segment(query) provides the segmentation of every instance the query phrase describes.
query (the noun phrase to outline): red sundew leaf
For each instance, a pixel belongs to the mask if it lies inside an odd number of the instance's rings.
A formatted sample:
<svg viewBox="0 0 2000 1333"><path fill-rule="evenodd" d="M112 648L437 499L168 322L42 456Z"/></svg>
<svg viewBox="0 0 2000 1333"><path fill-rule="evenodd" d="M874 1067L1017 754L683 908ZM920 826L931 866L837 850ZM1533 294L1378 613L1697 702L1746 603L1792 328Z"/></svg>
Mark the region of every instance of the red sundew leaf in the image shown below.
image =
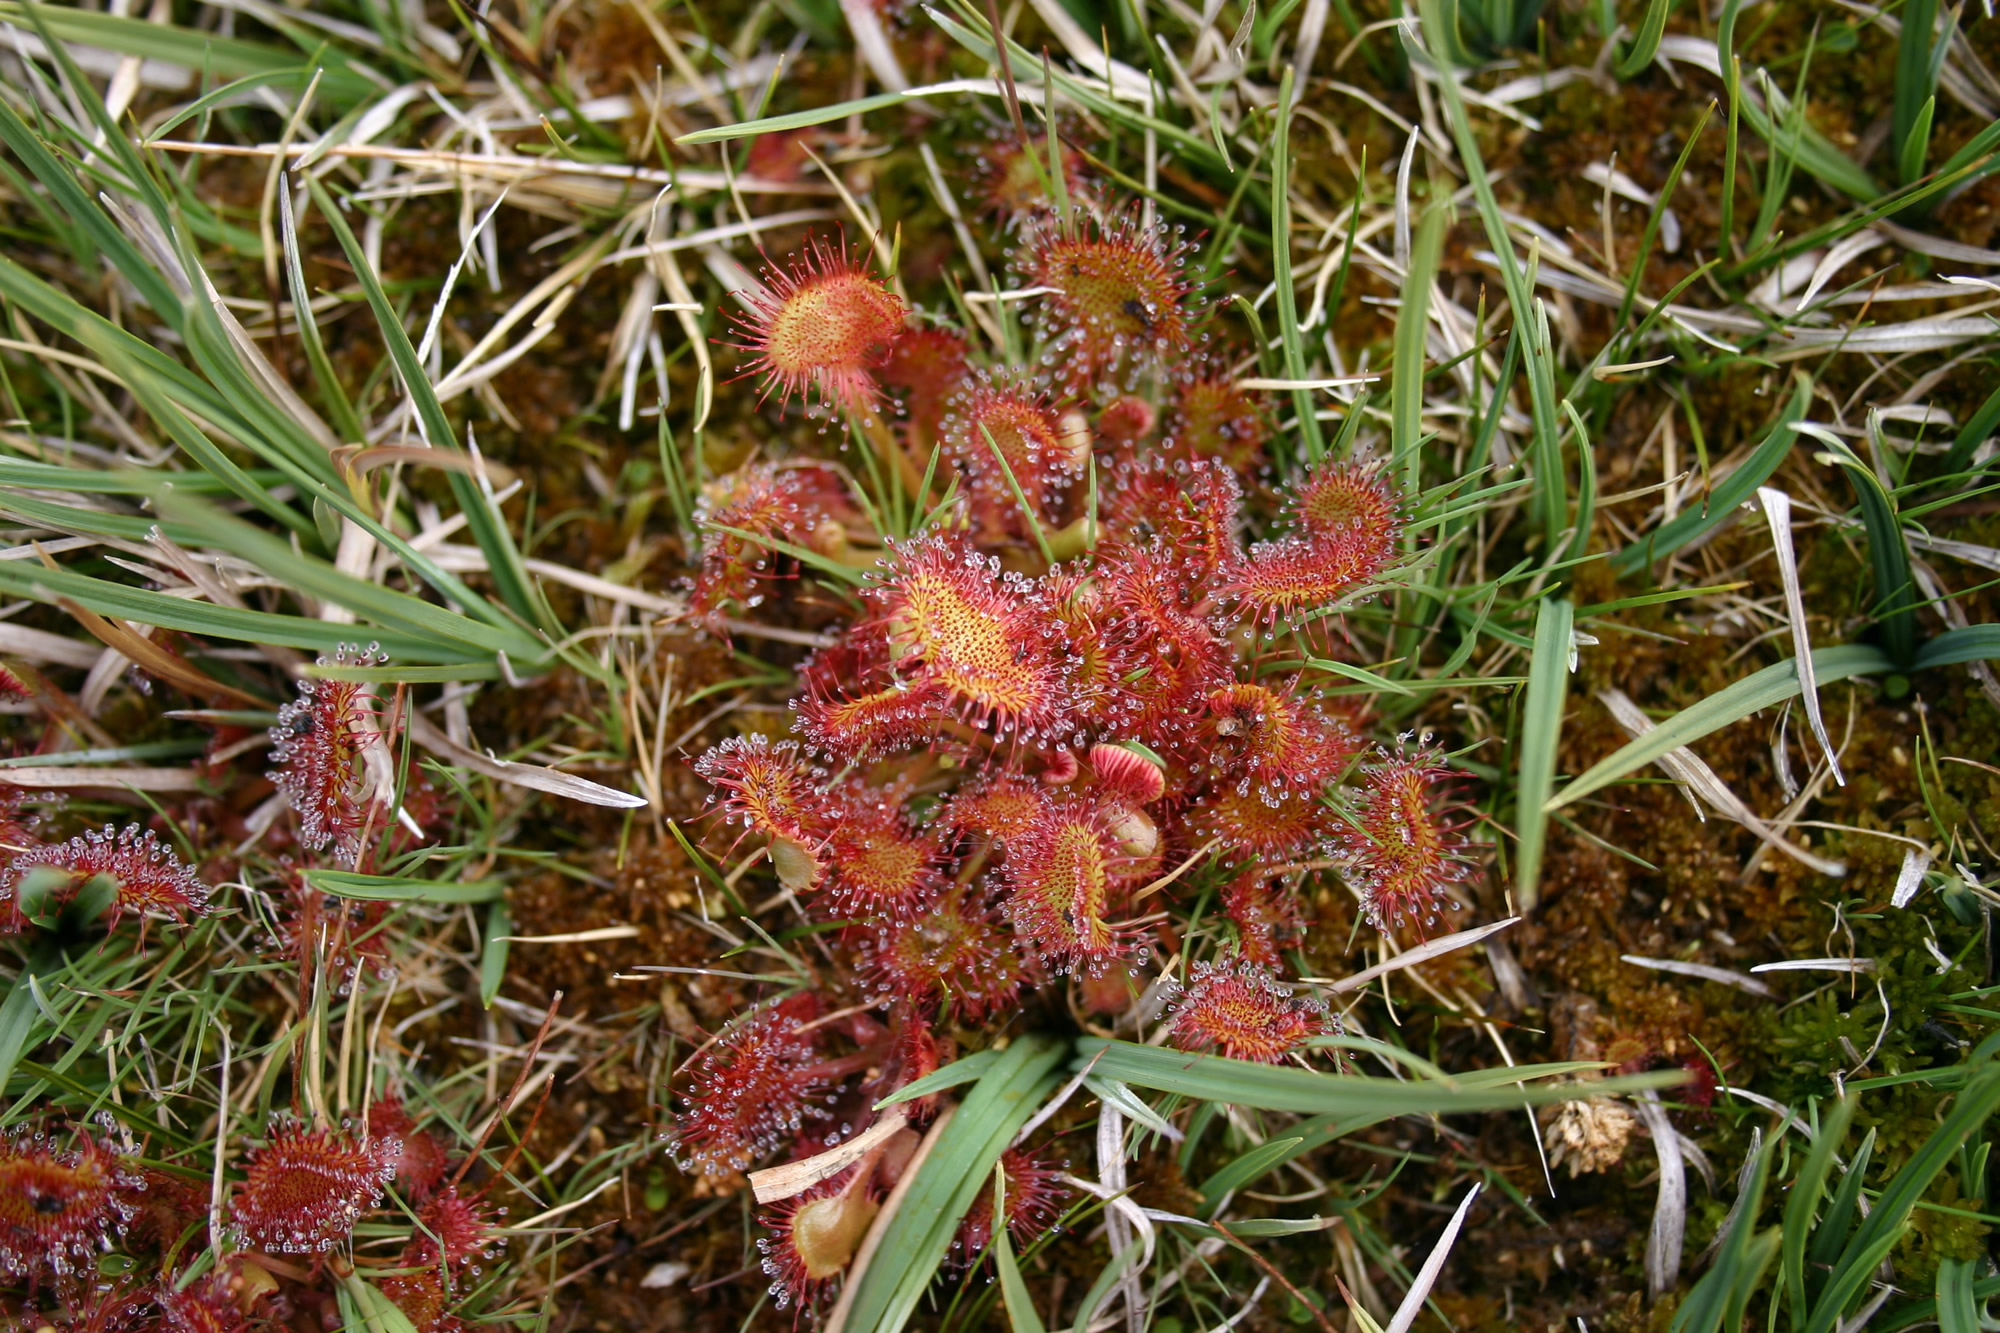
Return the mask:
<svg viewBox="0 0 2000 1333"><path fill-rule="evenodd" d="M903 334L908 307L902 299L852 261L844 235L836 248L816 236L785 270L768 264L760 274L766 289L748 295L746 312L730 315L745 340L733 345L754 355L743 375L759 377L763 399L776 392L781 409L794 397L816 396L821 402L846 410L871 410L878 393L875 375L889 346Z"/></svg>
<svg viewBox="0 0 2000 1333"><path fill-rule="evenodd" d="M1048 213L1056 204L1047 187L1051 184L1049 146L1046 135L1034 137L1026 143L1007 126L990 133L987 144L979 156L976 174L984 213L1012 228L1024 220ZM1058 120L1059 157L1069 198L1073 206L1088 202L1095 192L1083 154L1069 145L1073 133Z"/></svg>
<svg viewBox="0 0 2000 1333"><path fill-rule="evenodd" d="M953 793L939 817L960 832L982 839L1001 843L1025 832L1044 816L1049 799L1040 784L1016 774L1001 772L961 787Z"/></svg>
<svg viewBox="0 0 2000 1333"><path fill-rule="evenodd" d="M864 935L861 954L864 973L880 995L929 1011L934 1003L943 1022L980 1023L1012 1006L1028 978L1015 938L1001 926L983 889L967 885L953 887L926 911L876 924Z"/></svg>
<svg viewBox="0 0 2000 1333"><path fill-rule="evenodd" d="M1213 463L1171 461L1158 455L1124 471L1106 498L1104 514L1107 537L1099 552L1115 561L1126 551L1160 544L1173 554L1183 573L1183 606L1192 607L1211 593L1213 584L1238 561L1237 532L1241 519L1242 489L1226 469Z"/></svg>
<svg viewBox="0 0 2000 1333"><path fill-rule="evenodd" d="M284 888L276 918L276 942L284 955L303 965L324 965L331 971L339 993L346 994L365 969L382 978L390 974L389 938L382 926L395 904L385 901L349 899L318 891L307 883L297 867L285 862L280 865Z"/></svg>
<svg viewBox="0 0 2000 1333"><path fill-rule="evenodd" d="M1185 271L1189 248L1166 226L1145 227L1129 210L1103 222L1089 217L1071 234L1050 218L1040 221L1026 247L1025 274L1029 285L1051 289L1042 300L1055 337L1053 350L1072 386L1088 386L1103 378L1163 364L1187 354L1193 343L1188 302L1194 288Z"/></svg>
<svg viewBox="0 0 2000 1333"><path fill-rule="evenodd" d="M1282 965L1284 951L1301 943L1306 926L1303 909L1295 892L1253 868L1230 883L1221 893L1224 913L1237 928L1239 953L1252 964L1274 971Z"/></svg>
<svg viewBox="0 0 2000 1333"><path fill-rule="evenodd" d="M1293 508L1302 532L1280 540L1255 544L1224 590L1258 619L1293 618L1307 612L1336 606L1381 578L1397 558L1402 529L1400 503L1390 483L1376 468L1328 463L1302 482Z"/></svg>
<svg viewBox="0 0 2000 1333"><path fill-rule="evenodd" d="M1158 412L1149 401L1134 395L1123 395L1105 407L1095 423L1095 435L1099 446L1107 446L1116 452L1121 464L1125 466L1131 448L1151 436L1158 424Z"/></svg>
<svg viewBox="0 0 2000 1333"><path fill-rule="evenodd" d="M957 330L931 325L908 329L889 350L878 375L882 383L900 392L905 422L924 439L935 437L950 399L965 388L968 374L968 343Z"/></svg>
<svg viewBox="0 0 2000 1333"><path fill-rule="evenodd" d="M164 1333L244 1333L250 1324L229 1288L230 1278L215 1273L179 1290L164 1281L152 1291L152 1299L159 1311L159 1326Z"/></svg>
<svg viewBox="0 0 2000 1333"><path fill-rule="evenodd" d="M891 682L872 692L850 696L839 694L805 694L792 702L798 728L815 749L847 763L891 755L916 748L939 745L945 738L942 728L954 717L947 707L952 699L942 683L921 677L913 682Z"/></svg>
<svg viewBox="0 0 2000 1333"><path fill-rule="evenodd" d="M271 732L273 769L267 775L299 816L298 840L315 852L333 846L337 856L351 861L359 850L358 842L366 820L369 792L362 754L380 735L379 701L365 681L304 678L299 681L299 698L284 705ZM332 657L318 657L320 666L369 666L385 664L388 659L374 644L365 649L343 644Z"/></svg>
<svg viewBox="0 0 2000 1333"><path fill-rule="evenodd" d="M1084 726L1101 735L1121 735L1132 726L1140 711L1140 700L1124 679L1131 666L1103 628L1115 618L1109 592L1101 580L1072 568L1057 568L1043 579L1043 588L1070 654L1069 694L1080 732Z"/></svg>
<svg viewBox="0 0 2000 1333"><path fill-rule="evenodd" d="M1263 395L1237 387L1224 364L1197 368L1175 379L1172 403L1164 431L1164 449L1170 456L1219 462L1239 477L1249 477L1267 466L1266 448L1273 431Z"/></svg>
<svg viewBox="0 0 2000 1333"><path fill-rule="evenodd" d="M1109 920L1113 895L1130 858L1121 852L1106 813L1093 801L1070 798L1052 801L1040 821L1009 842L1002 874L1010 892L1006 904L1017 931L1032 942L1043 959L1059 973L1078 968L1092 974L1130 951L1131 940Z"/></svg>
<svg viewBox="0 0 2000 1333"><path fill-rule="evenodd" d="M817 1005L808 997L763 1008L737 1021L698 1057L672 1140L683 1169L715 1176L745 1169L760 1157L776 1149L808 1119L825 1117L824 1098L833 1083L812 1067L818 1059L816 1030L801 1027Z"/></svg>
<svg viewBox="0 0 2000 1333"><path fill-rule="evenodd" d="M1256 792L1231 784L1214 787L1185 818L1200 840L1217 839L1227 848L1249 856L1264 858L1288 857L1313 845L1325 836L1334 819L1317 794Z"/></svg>
<svg viewBox="0 0 2000 1333"><path fill-rule="evenodd" d="M944 689L954 709L971 722L1026 742L1057 736L1069 722L1069 661L1061 643L1060 624L1032 585L1016 574L1001 575L997 560L981 555L961 533L919 538L896 548L894 565L867 594L880 609L896 668L914 683L929 682Z"/></svg>
<svg viewBox="0 0 2000 1333"><path fill-rule="evenodd" d="M839 549L846 539L846 524L859 516L837 471L817 464L751 463L705 486L693 518L703 534L702 566L690 585L689 615L711 625L732 605L751 609L763 602L763 585L773 577L774 543L783 542L823 552Z"/></svg>
<svg viewBox="0 0 2000 1333"><path fill-rule="evenodd" d="M170 918L180 923L210 914L210 888L161 841L155 832L135 824L116 830L108 824L59 844L36 845L16 855L7 870L4 887L0 887L0 925L11 932L25 924L18 892L28 872L44 866L64 873L68 880L56 890L51 905L66 903L92 881L101 878L113 884L114 893L107 915L112 927L127 913Z"/></svg>
<svg viewBox="0 0 2000 1333"><path fill-rule="evenodd" d="M823 908L836 916L871 916L893 921L910 919L926 911L944 881L942 862L943 850L935 830L913 828L888 798L871 800L867 793L852 792L842 800L827 841L827 858L833 869Z"/></svg>
<svg viewBox="0 0 2000 1333"><path fill-rule="evenodd" d="M1062 1182L1064 1167L1045 1164L1037 1152L1016 1148L1004 1152L999 1160L1004 1183L1004 1205L1007 1231L1017 1246L1031 1245L1055 1224L1071 1191ZM956 1232L952 1246L952 1258L959 1264L970 1264L986 1251L993 1238L994 1193L989 1180L981 1189Z"/></svg>
<svg viewBox="0 0 2000 1333"><path fill-rule="evenodd" d="M1126 739L1138 739L1157 750L1171 750L1192 736L1204 697L1233 677L1236 653L1209 617L1186 606L1201 595L1191 587L1174 554L1158 543L1142 549L1127 550L1104 562L1105 599L1116 612L1105 628L1114 670L1137 704Z"/></svg>
<svg viewBox="0 0 2000 1333"><path fill-rule="evenodd" d="M1327 1029L1327 1003L1281 982L1270 969L1241 958L1226 963L1198 963L1191 969L1189 985L1174 1007L1175 1020L1170 1039L1177 1048L1190 1051L1216 1050L1225 1057L1277 1064L1305 1041Z"/></svg>
<svg viewBox="0 0 2000 1333"><path fill-rule="evenodd" d="M1349 795L1348 820L1334 826L1333 843L1351 883L1360 890L1370 923L1385 931L1409 921L1421 936L1455 901L1454 890L1476 874L1460 816L1450 797L1449 784L1457 775L1434 749L1399 750L1381 750L1378 761L1362 766L1358 788Z"/></svg>
<svg viewBox="0 0 2000 1333"><path fill-rule="evenodd" d="M386 1273L374 1279L375 1286L404 1316L418 1333L463 1333L465 1323L450 1310L453 1296L443 1271L433 1266L406 1272Z"/></svg>
<svg viewBox="0 0 2000 1333"><path fill-rule="evenodd" d="M1315 469L1295 490L1290 508L1303 532L1330 543L1356 543L1372 550L1385 545L1393 549L1403 530L1402 504L1395 488L1380 468L1370 465L1327 465Z"/></svg>
<svg viewBox="0 0 2000 1333"><path fill-rule="evenodd" d="M693 761L695 771L723 794L716 806L725 822L765 836L801 843L818 843L825 831L830 810L820 784L824 776L808 764L797 743L754 735L727 738Z"/></svg>
<svg viewBox="0 0 2000 1333"><path fill-rule="evenodd" d="M435 1135L417 1126L398 1096L389 1095L378 1099L368 1109L367 1122L370 1134L394 1139L401 1145L394 1161L394 1179L411 1198L420 1201L428 1198L443 1185L449 1165L449 1153Z"/></svg>
<svg viewBox="0 0 2000 1333"><path fill-rule="evenodd" d="M126 1167L120 1156L88 1135L78 1137L73 1147L59 1148L52 1136L19 1131L0 1139L0 1271L31 1282L46 1274L60 1278L81 1272L124 1231L135 1210L126 1193L143 1188L143 1179Z"/></svg>
<svg viewBox="0 0 2000 1333"><path fill-rule="evenodd" d="M964 476L967 507L985 545L1027 534L1027 523L1012 489L1017 486L1038 520L1048 518L1063 489L1082 474L1089 441L1075 437L1047 396L1026 386L983 377L973 381L950 405L939 429L947 457Z"/></svg>
<svg viewBox="0 0 2000 1333"><path fill-rule="evenodd" d="M403 1250L402 1264L412 1267L432 1267L441 1264L468 1277L479 1275L481 1262L497 1251L499 1244L492 1215L483 1201L461 1195L455 1186L447 1186L423 1203L416 1216L420 1227Z"/></svg>
<svg viewBox="0 0 2000 1333"><path fill-rule="evenodd" d="M394 1175L401 1145L395 1138L379 1134L362 1141L345 1128L310 1128L300 1122L280 1119L270 1131L263 1146L251 1153L244 1180L231 1202L231 1226L242 1245L274 1253L324 1253L348 1239L361 1214L380 1203L385 1185Z"/></svg>
<svg viewBox="0 0 2000 1333"><path fill-rule="evenodd" d="M1205 701L1208 715L1203 734L1212 740L1215 768L1230 776L1218 776L1217 782L1237 781L1258 792L1275 789L1314 792L1337 775L1360 750L1362 742L1337 721L1322 714L1313 703L1290 690L1280 692L1261 685L1237 683L1212 692Z"/></svg>

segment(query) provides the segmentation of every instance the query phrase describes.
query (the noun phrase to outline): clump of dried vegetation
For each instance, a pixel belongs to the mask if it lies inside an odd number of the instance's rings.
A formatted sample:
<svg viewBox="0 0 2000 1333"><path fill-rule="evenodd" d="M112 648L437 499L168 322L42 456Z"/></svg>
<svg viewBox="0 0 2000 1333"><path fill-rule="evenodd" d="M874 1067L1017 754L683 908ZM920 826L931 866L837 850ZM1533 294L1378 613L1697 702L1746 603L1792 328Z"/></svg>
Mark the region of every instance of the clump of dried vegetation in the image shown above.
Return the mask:
<svg viewBox="0 0 2000 1333"><path fill-rule="evenodd" d="M81 1333L634 1328L1240 1328L1973 1329L1997 1294L1987 1121L2000 1104L1993 910L2000 897L1995 467L2000 429L2000 84L1985 10L1908 4L1120 3L635 2L62 8L0 0L0 594L0 1319Z"/></svg>

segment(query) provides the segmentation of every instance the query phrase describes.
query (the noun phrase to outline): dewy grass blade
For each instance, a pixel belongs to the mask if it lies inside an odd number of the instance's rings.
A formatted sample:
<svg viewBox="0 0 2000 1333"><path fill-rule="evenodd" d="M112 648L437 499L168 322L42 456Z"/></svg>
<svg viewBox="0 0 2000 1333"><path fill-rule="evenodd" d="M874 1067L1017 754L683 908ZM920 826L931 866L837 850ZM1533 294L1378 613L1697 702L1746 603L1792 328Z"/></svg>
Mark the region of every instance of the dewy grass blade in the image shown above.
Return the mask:
<svg viewBox="0 0 2000 1333"><path fill-rule="evenodd" d="M1541 602L1537 612L1535 639L1520 722L1516 784L1517 859L1515 886L1518 909L1524 913L1533 909L1538 899L1538 879L1544 852L1548 798L1553 782L1558 744L1561 734L1573 646L1573 607L1567 599L1552 595Z"/></svg>
<svg viewBox="0 0 2000 1333"><path fill-rule="evenodd" d="M949 1250L954 1231L980 1189L989 1188L993 1166L1055 1080L1054 1070L1066 1052L1064 1044L1046 1036L1022 1036L1002 1052L962 1102L923 1161L908 1192L886 1217L874 1242L873 1257L844 1298L834 1322L849 1333L900 1333L930 1285Z"/></svg>
<svg viewBox="0 0 2000 1333"><path fill-rule="evenodd" d="M1795 662L1788 658L1735 683L1682 711L1597 764L1550 797L1543 808L1551 812L1595 792L1657 760L1659 756L1796 695L1801 686ZM1888 672L1894 664L1880 650L1862 644L1820 649L1813 654L1815 678L1824 685L1853 676Z"/></svg>

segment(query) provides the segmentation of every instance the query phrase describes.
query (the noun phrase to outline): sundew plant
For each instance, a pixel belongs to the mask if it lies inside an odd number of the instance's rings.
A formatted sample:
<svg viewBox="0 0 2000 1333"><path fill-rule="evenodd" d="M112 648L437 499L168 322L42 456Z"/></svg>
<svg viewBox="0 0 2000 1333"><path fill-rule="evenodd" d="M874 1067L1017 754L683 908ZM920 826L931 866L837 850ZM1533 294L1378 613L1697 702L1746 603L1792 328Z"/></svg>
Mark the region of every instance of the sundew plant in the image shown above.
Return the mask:
<svg viewBox="0 0 2000 1333"><path fill-rule="evenodd" d="M1984 1327L2000 1290L1989 1122L2000 1105L2000 765L1994 461L2000 458L2000 27L1977 4L1391 2L637 0L64 6L0 0L0 1324L51 1333L563 1333L583 1329L1094 1330L1574 1328L1678 1333Z"/></svg>

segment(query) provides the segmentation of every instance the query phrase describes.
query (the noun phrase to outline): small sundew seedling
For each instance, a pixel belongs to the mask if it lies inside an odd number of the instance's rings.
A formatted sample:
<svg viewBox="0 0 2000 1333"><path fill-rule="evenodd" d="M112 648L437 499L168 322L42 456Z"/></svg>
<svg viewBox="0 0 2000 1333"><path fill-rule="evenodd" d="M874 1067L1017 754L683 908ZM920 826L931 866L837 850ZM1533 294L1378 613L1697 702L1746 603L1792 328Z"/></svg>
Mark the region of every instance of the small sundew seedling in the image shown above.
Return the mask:
<svg viewBox="0 0 2000 1333"><path fill-rule="evenodd" d="M1194 964L1186 990L1175 1004L1171 1041L1183 1051L1214 1051L1230 1058L1270 1063L1280 1063L1307 1040L1327 1029L1326 1002L1281 982L1270 969L1242 957L1232 961Z"/></svg>
<svg viewBox="0 0 2000 1333"><path fill-rule="evenodd" d="M836 247L817 236L784 268L768 264L760 275L765 287L747 297L748 310L732 317L744 340L735 346L753 355L745 374L759 378L763 398L776 393L781 407L795 397L814 398L825 405L861 413L871 411L879 395L877 375L887 351L903 332L908 309L902 299L852 259L844 237Z"/></svg>

